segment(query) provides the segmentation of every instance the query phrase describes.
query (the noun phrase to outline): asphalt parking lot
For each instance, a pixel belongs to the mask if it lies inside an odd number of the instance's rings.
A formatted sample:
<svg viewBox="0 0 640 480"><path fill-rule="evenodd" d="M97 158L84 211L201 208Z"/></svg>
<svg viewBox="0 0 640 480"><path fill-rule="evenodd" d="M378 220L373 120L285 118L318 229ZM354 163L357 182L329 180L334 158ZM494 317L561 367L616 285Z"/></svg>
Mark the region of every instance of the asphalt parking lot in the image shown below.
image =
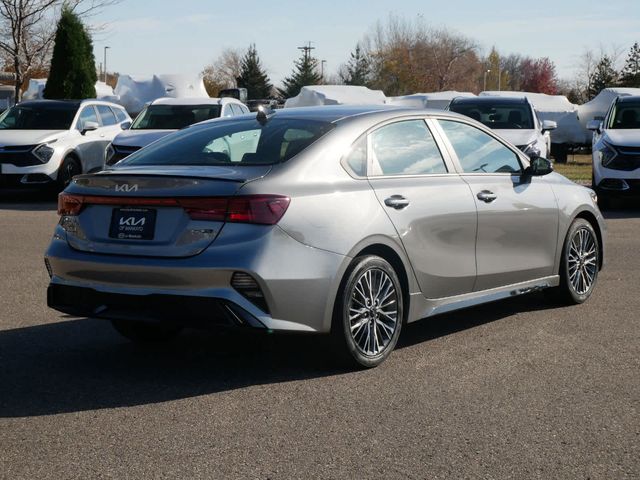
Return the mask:
<svg viewBox="0 0 640 480"><path fill-rule="evenodd" d="M384 365L371 371L345 372L326 365L322 359L326 344L311 337L240 337L236 335L188 332L169 346L139 349L119 337L106 322L64 316L46 308L47 277L42 257L57 219L53 201L37 197L0 198L0 464L0 478L336 478L639 479L640 473L640 207L608 212L608 257L595 294L584 306L557 307L539 293L426 320L405 329L398 348Z"/></svg>

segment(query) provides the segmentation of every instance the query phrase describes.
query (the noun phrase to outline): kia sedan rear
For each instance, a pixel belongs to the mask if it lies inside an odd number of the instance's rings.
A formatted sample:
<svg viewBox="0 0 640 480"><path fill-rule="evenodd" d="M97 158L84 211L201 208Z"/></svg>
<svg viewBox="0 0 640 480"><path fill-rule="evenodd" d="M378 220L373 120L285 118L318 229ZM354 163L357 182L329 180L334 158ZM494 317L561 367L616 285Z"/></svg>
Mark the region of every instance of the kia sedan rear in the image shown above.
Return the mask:
<svg viewBox="0 0 640 480"><path fill-rule="evenodd" d="M605 227L592 191L552 172L550 163L541 157L532 160L479 123L455 113L382 107L338 107L292 109L200 123L164 138L101 173L77 177L59 198L60 219L45 259L51 278L47 300L51 307L68 314L109 320L124 337L140 342L170 339L185 327L214 327L331 334L335 355L358 366L375 367L392 352L404 324L440 313L550 287L570 304L584 302L593 292L604 257Z"/></svg>

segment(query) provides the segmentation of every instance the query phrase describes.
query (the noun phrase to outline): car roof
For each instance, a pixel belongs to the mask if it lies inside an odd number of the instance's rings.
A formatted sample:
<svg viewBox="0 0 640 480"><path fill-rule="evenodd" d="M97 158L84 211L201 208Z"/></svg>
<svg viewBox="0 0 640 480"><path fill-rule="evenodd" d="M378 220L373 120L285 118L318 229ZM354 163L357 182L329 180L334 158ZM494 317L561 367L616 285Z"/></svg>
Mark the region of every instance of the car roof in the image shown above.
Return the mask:
<svg viewBox="0 0 640 480"><path fill-rule="evenodd" d="M67 106L71 106L77 108L83 103L78 100L51 100L43 99L41 100L28 100L20 102L19 105L26 105L34 107L42 107L47 106L54 107L58 106L60 107Z"/></svg>
<svg viewBox="0 0 640 480"><path fill-rule="evenodd" d="M167 97L162 97L150 102L150 105L172 105L181 106L204 105L221 105L227 103L243 103L234 98L198 97L181 98Z"/></svg>
<svg viewBox="0 0 640 480"><path fill-rule="evenodd" d="M451 103L455 103L490 104L498 104L502 105L509 104L521 104L528 103L526 96L518 97L488 96L479 96L477 97L457 97L453 99Z"/></svg>

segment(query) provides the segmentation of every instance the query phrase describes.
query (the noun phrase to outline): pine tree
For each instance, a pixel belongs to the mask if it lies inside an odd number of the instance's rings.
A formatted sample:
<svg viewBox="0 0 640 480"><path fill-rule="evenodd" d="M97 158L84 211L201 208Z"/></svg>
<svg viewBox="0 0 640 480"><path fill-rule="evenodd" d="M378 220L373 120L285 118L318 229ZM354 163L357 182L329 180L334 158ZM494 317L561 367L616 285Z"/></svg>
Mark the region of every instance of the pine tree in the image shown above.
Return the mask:
<svg viewBox="0 0 640 480"><path fill-rule="evenodd" d="M623 69L621 73L620 85L624 87L640 87L640 45L636 42L631 48Z"/></svg>
<svg viewBox="0 0 640 480"><path fill-rule="evenodd" d="M237 83L238 87L247 89L249 99L265 99L270 97L273 87L266 73L262 67L258 55L255 45L252 43L242 59L240 76L237 77Z"/></svg>
<svg viewBox="0 0 640 480"><path fill-rule="evenodd" d="M304 50L302 57L294 62L295 68L291 75L283 80L283 88L278 89L279 95L284 98L291 98L297 96L303 86L317 85L322 83L322 78L318 71L318 60L312 57L308 50Z"/></svg>
<svg viewBox="0 0 640 480"><path fill-rule="evenodd" d="M370 57L364 52L363 52L359 44L358 44L353 52L351 52L349 61L348 61L340 75L341 80L347 85L368 86L371 74Z"/></svg>
<svg viewBox="0 0 640 480"><path fill-rule="evenodd" d="M613 62L609 56L605 55L601 59L597 65L595 70L590 80L590 84L588 90L590 99L596 96L605 88L615 85L618 75L616 71L613 67Z"/></svg>
<svg viewBox="0 0 640 480"><path fill-rule="evenodd" d="M92 40L78 16L69 9L64 7L57 28L50 72L43 95L47 99L83 99L96 97L95 85L97 78Z"/></svg>

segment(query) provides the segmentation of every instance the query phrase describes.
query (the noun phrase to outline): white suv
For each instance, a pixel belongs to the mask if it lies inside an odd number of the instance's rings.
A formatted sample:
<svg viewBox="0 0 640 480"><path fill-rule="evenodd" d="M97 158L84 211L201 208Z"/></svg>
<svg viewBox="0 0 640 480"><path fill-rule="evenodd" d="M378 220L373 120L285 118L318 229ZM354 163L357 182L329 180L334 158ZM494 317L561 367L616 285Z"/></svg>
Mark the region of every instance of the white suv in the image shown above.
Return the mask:
<svg viewBox="0 0 640 480"><path fill-rule="evenodd" d="M74 175L100 170L104 165L104 150L114 137L131 123L131 118L121 106L112 103L96 100L71 101L45 100L21 102L0 115L0 186L29 186L36 187L52 186L58 189L64 188Z"/></svg>
<svg viewBox="0 0 640 480"><path fill-rule="evenodd" d="M526 97L513 97L481 96L479 97L458 97L453 99L447 108L451 111L456 112L477 120L498 133L502 137L516 146L531 158L541 157L547 158L550 152L551 141L549 132L557 128L557 123L549 120L540 121L534 108Z"/></svg>
<svg viewBox="0 0 640 480"><path fill-rule="evenodd" d="M245 104L233 98L167 98L163 97L150 102L136 118L130 128L120 133L107 148L105 155L105 165L113 165L130 154L170 133L196 123L220 117L229 117L251 113Z"/></svg>
<svg viewBox="0 0 640 480"><path fill-rule="evenodd" d="M593 187L597 192L601 204L606 203L610 197L617 197L640 194L640 96L624 96L615 99L609 109L603 121L593 120L588 123L587 128L593 131L592 155L593 171L592 179Z"/></svg>

